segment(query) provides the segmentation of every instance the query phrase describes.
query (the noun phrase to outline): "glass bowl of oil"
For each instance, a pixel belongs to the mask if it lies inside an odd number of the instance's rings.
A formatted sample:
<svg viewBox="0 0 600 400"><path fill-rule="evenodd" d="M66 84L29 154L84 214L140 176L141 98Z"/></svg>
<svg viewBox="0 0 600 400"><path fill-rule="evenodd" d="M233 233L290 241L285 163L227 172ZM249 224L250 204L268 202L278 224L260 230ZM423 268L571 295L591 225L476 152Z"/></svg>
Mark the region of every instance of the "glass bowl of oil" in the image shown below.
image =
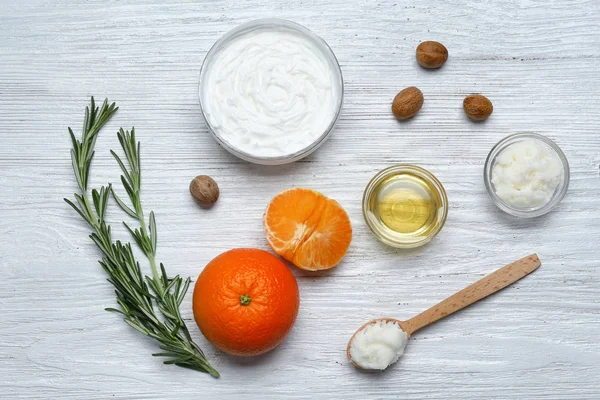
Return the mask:
<svg viewBox="0 0 600 400"><path fill-rule="evenodd" d="M429 242L440 232L446 221L448 209L448 202L445 190L441 183L432 173L418 166L407 164L401 164L386 168L374 176L365 189L362 207L365 220L373 234L383 243L398 248L413 248L421 246Z"/></svg>

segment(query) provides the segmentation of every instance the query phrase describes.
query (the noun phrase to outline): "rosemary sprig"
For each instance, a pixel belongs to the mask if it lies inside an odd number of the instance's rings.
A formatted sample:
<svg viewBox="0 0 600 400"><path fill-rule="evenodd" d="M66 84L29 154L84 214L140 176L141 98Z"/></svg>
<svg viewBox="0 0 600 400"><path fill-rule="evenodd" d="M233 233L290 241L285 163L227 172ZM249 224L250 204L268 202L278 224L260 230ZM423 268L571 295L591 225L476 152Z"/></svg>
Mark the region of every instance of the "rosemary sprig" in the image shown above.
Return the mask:
<svg viewBox="0 0 600 400"><path fill-rule="evenodd" d="M64 198L92 228L91 238L104 255L99 262L108 275L108 280L114 287L120 309L110 308L106 310L121 313L126 323L143 334L158 341L163 352L152 354L169 358L164 363L186 367L208 373L217 378L219 373L210 365L201 349L192 340L179 311L179 306L184 298L190 283L190 279L183 280L179 275L168 279L163 263L158 271L155 260L157 240L156 225L154 213L150 213L148 227L145 222L140 195L141 189L140 144L135 142L135 132L119 130L118 137L126 157L126 164L111 150L123 172L121 180L133 207L129 207L114 193L110 184L91 191L91 203L88 194L88 178L96 140L99 131L118 109L113 102L110 106L106 99L100 108L96 107L92 96L90 107L86 109L82 138L78 140L69 127L73 147L71 154L73 168L80 192L75 194L75 202ZM133 253L131 244L112 239L110 226L104 220L109 197L111 192L121 209L140 222L138 229L125 225L149 261L153 276L143 276L139 262Z"/></svg>

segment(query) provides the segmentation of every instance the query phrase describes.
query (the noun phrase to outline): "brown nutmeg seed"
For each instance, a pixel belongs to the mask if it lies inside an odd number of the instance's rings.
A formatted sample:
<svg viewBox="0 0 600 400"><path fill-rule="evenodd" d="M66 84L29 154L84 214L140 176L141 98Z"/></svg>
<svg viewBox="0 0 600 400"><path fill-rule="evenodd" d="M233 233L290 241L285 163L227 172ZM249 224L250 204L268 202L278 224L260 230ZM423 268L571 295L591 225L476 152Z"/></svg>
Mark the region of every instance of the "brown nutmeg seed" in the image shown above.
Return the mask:
<svg viewBox="0 0 600 400"><path fill-rule="evenodd" d="M434 41L427 41L420 43L416 50L416 54L417 62L423 67L429 69L433 69L440 68L446 61L448 57L448 51L446 47L442 44L438 42Z"/></svg>
<svg viewBox="0 0 600 400"><path fill-rule="evenodd" d="M217 184L211 177L205 175L201 175L196 177L191 181L190 186L190 192L194 199L203 207L210 207L218 200L219 196L219 188Z"/></svg>
<svg viewBox="0 0 600 400"><path fill-rule="evenodd" d="M424 99L422 92L417 87L407 87L398 93L395 97L392 104L392 112L396 118L402 120L410 118L417 114L423 105Z"/></svg>
<svg viewBox="0 0 600 400"><path fill-rule="evenodd" d="M493 111L493 107L492 103L489 99L482 95L470 95L465 98L463 102L463 107L465 112L469 118L475 121L481 121L487 119L491 115Z"/></svg>

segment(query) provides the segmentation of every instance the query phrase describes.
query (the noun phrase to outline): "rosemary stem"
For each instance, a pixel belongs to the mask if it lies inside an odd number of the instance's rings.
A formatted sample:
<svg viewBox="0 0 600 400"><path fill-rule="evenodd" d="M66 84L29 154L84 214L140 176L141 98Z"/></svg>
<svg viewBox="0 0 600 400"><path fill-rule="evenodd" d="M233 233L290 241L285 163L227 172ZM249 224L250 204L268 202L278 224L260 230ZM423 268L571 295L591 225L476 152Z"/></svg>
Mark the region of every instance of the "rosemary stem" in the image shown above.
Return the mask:
<svg viewBox="0 0 600 400"><path fill-rule="evenodd" d="M209 373L214 378L220 374L211 366L201 349L193 341L178 308L189 286L190 279L183 280L178 274L169 279L162 263L159 270L155 259L157 234L154 213L150 212L149 224L146 224L140 198L141 186L141 176L139 150L141 145L135 141L134 128L131 132L120 129L118 135L128 166L111 150L123 171L121 180L134 209L123 203L117 196L110 185L88 191L88 179L97 134L118 108L106 100L101 107L96 107L92 97L90 107L86 109L84 126L81 139L76 138L72 130L68 128L73 146L71 152L72 164L79 190L75 195L75 201L64 199L88 224L92 231L91 238L103 255L99 262L109 276L108 280L114 287L120 309L106 308L121 314L127 324L141 333L156 340L165 352L152 355L170 358L164 362ZM131 228L124 223L149 262L152 272L152 277L144 275L130 243L112 239L111 228L104 219L110 193L124 212L139 222L139 228Z"/></svg>

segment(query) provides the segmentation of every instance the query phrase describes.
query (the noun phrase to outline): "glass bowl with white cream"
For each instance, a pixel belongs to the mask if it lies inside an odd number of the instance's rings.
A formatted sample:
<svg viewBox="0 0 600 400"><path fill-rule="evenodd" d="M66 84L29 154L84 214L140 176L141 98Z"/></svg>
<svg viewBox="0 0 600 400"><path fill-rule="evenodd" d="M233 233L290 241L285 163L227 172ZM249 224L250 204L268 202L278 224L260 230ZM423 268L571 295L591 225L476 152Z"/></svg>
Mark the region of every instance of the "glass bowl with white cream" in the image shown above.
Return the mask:
<svg viewBox="0 0 600 400"><path fill-rule="evenodd" d="M274 165L294 162L310 154L323 144L330 134L341 112L343 100L343 79L339 64L334 54L324 40L303 26L286 20L276 19L261 19L246 23L227 33L217 41L209 51L203 63L200 74L199 95L202 114L213 137L229 152L244 160L259 164Z"/></svg>
<svg viewBox="0 0 600 400"><path fill-rule="evenodd" d="M514 216L528 218L540 216L547 213L557 206L566 194L569 185L570 175L569 165L566 156L554 141L542 135L534 133L517 133L504 138L492 148L486 160L484 170L484 179L487 192L495 204L503 211Z"/></svg>

